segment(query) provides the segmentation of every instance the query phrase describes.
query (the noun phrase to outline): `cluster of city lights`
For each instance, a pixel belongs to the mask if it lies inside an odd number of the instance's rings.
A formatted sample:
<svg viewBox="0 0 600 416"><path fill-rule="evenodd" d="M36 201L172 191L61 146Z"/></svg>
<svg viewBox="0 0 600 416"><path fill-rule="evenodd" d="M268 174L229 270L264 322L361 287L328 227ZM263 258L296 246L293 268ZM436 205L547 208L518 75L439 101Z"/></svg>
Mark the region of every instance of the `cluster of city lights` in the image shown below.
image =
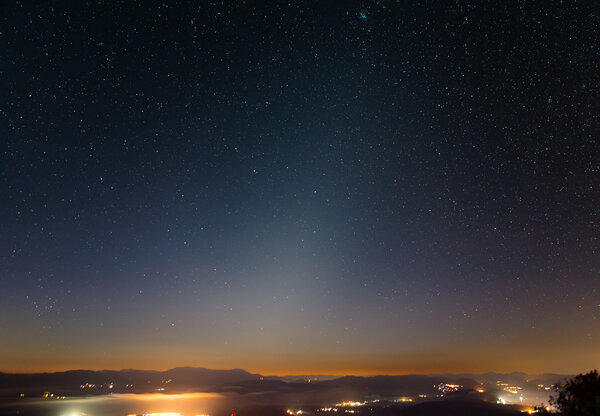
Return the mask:
<svg viewBox="0 0 600 416"><path fill-rule="evenodd" d="M318 409L318 411L323 412L338 412L338 408L343 407L350 407L350 408L363 406L368 402L352 401L346 401L339 403L335 404L335 407L325 407ZM357 411L353 409L344 409L345 414L346 413L351 413L349 414L357 413Z"/></svg>
<svg viewBox="0 0 600 416"><path fill-rule="evenodd" d="M518 402L511 398L499 397L497 401L498 404L511 404L518 403L522 404L524 399L522 392L523 388L519 386L512 386L507 383L500 381L496 381L496 385L504 391L513 395L519 395Z"/></svg>
<svg viewBox="0 0 600 416"><path fill-rule="evenodd" d="M518 394L522 389L522 387L518 386L511 386L507 383L504 383L500 381L497 381L497 386L501 388L503 389L501 390L514 394Z"/></svg>
<svg viewBox="0 0 600 416"><path fill-rule="evenodd" d="M114 388L114 384L115 383L111 382L110 383L100 384L102 385L90 383L81 384L79 387L82 389L91 388L96 388L109 387L107 388L112 389ZM133 387L133 384L126 384L125 387Z"/></svg>
<svg viewBox="0 0 600 416"><path fill-rule="evenodd" d="M325 407L317 410L317 411L322 412L337 412L339 411L338 407ZM343 409L344 413L349 413L351 414L359 412L357 411L359 410L351 409Z"/></svg>
<svg viewBox="0 0 600 416"><path fill-rule="evenodd" d="M413 402L413 399L408 397L400 397L402 398L395 399L394 402L399 402L404 403L409 402Z"/></svg>
<svg viewBox="0 0 600 416"><path fill-rule="evenodd" d="M464 386L461 386L463 385L444 383L437 384L439 385L433 386L438 390L444 393L449 392L457 391Z"/></svg>
<svg viewBox="0 0 600 416"><path fill-rule="evenodd" d="M49 392L45 392L44 394L43 392L42 398L50 398L62 400L66 399L66 396L64 396L54 395L54 394ZM21 394L21 397L24 397L24 394Z"/></svg>
<svg viewBox="0 0 600 416"><path fill-rule="evenodd" d="M354 407L363 406L367 403L366 402L352 401L344 401L346 402L338 403L334 406L341 407Z"/></svg>

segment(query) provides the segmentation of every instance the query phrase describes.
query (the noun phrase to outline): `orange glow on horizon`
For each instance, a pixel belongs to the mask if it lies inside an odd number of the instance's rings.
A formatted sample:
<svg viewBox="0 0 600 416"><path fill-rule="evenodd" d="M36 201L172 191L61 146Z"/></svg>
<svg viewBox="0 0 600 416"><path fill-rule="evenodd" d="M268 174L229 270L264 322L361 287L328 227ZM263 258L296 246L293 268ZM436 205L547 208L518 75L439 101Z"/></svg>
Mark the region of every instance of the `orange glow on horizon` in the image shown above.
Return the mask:
<svg viewBox="0 0 600 416"><path fill-rule="evenodd" d="M512 348L505 347L475 348L460 350L447 350L441 353L432 350L418 353L393 354L381 352L366 353L362 352L332 354L331 351L297 351L287 354L270 354L266 349L263 353L251 355L243 351L230 351L223 355L169 348L150 350L140 348L139 352L115 351L111 354L99 354L94 351L87 351L89 355L80 354L75 356L66 351L59 354L40 354L37 350L17 351L6 350L0 358L0 372L18 373L56 372L81 369L96 370L113 370L130 369L163 371L178 367L199 367L211 369L241 369L255 374L279 376L308 375L329 375L333 376L354 375L361 376L381 374L392 375L456 373L484 373L490 371L505 373L520 371L532 374L548 372L560 374L575 374L589 371L590 362L597 362L598 354L596 350L582 352L577 359L557 367L553 349L548 349L541 353L534 350L526 355L527 349L520 351L516 346ZM200 355L205 356L201 362L196 358ZM474 350L480 351L475 355ZM24 360L23 355L29 356Z"/></svg>
<svg viewBox="0 0 600 416"><path fill-rule="evenodd" d="M405 369L392 366L384 367L376 365L370 367L365 364L361 365L342 367L325 366L321 367L314 367L309 364L304 367L296 366L292 367L282 366L266 366L262 367L233 365L229 366L220 366L204 364L180 365L182 364L168 365L157 363L157 367L149 366L147 362L137 365L130 364L126 365L48 365L36 367L30 366L17 366L0 368L0 372L9 373L48 373L75 370L88 370L97 371L108 370L117 371L128 369L155 371L165 371L180 367L194 367L221 370L241 369L250 373L268 376L299 376L312 375L345 376L349 375L360 376L387 375L431 374L450 373L467 373L480 374L490 371L501 373L510 373L516 371L521 371L532 374L537 374L545 372L553 372L567 374L574 374L588 371L588 367L566 371L554 371L509 367L473 367L441 366L425 365L420 367L416 366L410 366Z"/></svg>

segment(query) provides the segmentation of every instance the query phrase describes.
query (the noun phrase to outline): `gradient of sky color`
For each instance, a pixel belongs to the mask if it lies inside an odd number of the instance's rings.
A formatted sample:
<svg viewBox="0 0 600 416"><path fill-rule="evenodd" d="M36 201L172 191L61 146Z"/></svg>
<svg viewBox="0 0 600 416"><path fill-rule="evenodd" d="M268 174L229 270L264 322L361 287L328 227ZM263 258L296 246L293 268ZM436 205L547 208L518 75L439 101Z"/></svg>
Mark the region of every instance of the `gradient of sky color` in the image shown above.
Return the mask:
<svg viewBox="0 0 600 416"><path fill-rule="evenodd" d="M0 332L2 336L0 371L22 372L90 368L164 369L184 365L243 369L270 374L308 373L353 374L512 371L575 373L596 367L600 361L600 120L600 17L591 3L539 4L520 2L403 3L367 0L336 2L194 2L14 1L0 4L0 196Z"/></svg>

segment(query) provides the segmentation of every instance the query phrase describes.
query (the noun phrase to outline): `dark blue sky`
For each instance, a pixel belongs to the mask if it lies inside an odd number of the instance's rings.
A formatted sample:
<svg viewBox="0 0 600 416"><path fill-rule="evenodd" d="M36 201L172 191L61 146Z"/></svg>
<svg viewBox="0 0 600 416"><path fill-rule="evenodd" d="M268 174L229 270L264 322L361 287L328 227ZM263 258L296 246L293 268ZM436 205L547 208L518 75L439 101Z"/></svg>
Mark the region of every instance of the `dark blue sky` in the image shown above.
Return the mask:
<svg viewBox="0 0 600 416"><path fill-rule="evenodd" d="M599 238L600 234L600 120L600 16L586 3L485 2L441 4L373 1L328 3L286 2L20 2L2 3L0 66L0 236L0 331L8 335L0 370L23 371L75 368L163 368L179 365L244 368L277 373L312 371L347 373L516 370L582 372L598 363L600 316Z"/></svg>

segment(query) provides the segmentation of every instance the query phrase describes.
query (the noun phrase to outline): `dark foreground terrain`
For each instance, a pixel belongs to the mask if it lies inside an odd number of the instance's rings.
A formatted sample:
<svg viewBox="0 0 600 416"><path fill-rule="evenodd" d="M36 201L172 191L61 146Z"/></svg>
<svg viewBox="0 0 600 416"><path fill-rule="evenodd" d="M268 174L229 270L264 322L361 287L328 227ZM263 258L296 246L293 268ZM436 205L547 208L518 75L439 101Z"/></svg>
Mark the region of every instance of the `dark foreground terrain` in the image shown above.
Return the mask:
<svg viewBox="0 0 600 416"><path fill-rule="evenodd" d="M200 368L177 368L166 371L147 371L133 370L111 371L92 371L82 370L57 373L29 374L0 374L0 415L73 416L111 416L161 413L166 414L225 416L282 415L356 416L415 415L514 415L532 409L521 404L540 403L548 398L550 385L562 378L557 375L532 376L519 373L504 374L418 375L356 377L301 376L293 377L270 377L239 370L212 370Z"/></svg>
<svg viewBox="0 0 600 416"><path fill-rule="evenodd" d="M345 410L351 411L353 415L378 416L432 416L436 415L457 416L511 416L522 415L523 408L516 406L506 406L475 400L443 400L445 401L427 402L412 405L398 404L375 405L349 409L340 409L336 412L323 410L309 406L303 411L302 415L319 415L323 416L348 415ZM117 406L110 404L103 404L92 403L87 406L81 403L74 406L67 402L57 406L41 402L32 403L0 401L0 415L39 416L118 416L151 414L187 416L197 414L193 412L179 412L177 403L172 406L172 412L146 410L135 414L135 407ZM211 416L285 416L290 416L289 409L279 405L267 405L245 404L243 399L234 403L224 404L212 408Z"/></svg>

